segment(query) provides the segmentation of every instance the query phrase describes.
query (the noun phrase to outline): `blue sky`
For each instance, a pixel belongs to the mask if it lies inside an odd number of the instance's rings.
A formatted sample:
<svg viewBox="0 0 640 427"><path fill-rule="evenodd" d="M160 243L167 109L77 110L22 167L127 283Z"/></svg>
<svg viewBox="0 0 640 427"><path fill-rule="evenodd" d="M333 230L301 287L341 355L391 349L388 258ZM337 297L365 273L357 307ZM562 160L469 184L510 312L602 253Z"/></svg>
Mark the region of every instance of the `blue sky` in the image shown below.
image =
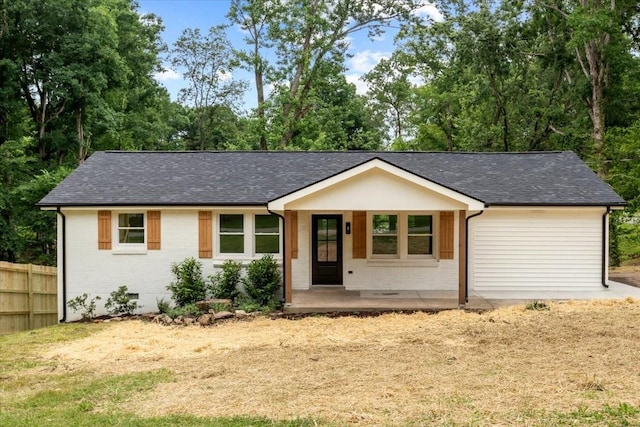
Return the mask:
<svg viewBox="0 0 640 427"><path fill-rule="evenodd" d="M227 0L138 0L140 13L153 13L161 18L165 27L162 37L169 48L185 28L200 28L202 32L207 32L210 27L227 22L226 17L231 1ZM352 56L345 64L347 69L346 76L347 80L356 85L358 92L362 94L366 92L366 85L358 78L374 67L381 59L389 57L393 51L393 34L389 33L382 37L372 41L368 39L365 31L355 34L350 42L350 48L349 52ZM176 100L178 92L184 85L180 70L172 70L166 64L167 70L155 77L169 90L172 100ZM253 82L249 73L242 70L235 71L234 78L249 81L249 89L244 100L244 106L247 111L255 106L255 92L252 88ZM227 35L233 47L240 49L245 46L242 33L237 29L232 27L228 30ZM423 7L417 12L422 17L428 16L438 19L439 14L436 8L430 3L424 0Z"/></svg>

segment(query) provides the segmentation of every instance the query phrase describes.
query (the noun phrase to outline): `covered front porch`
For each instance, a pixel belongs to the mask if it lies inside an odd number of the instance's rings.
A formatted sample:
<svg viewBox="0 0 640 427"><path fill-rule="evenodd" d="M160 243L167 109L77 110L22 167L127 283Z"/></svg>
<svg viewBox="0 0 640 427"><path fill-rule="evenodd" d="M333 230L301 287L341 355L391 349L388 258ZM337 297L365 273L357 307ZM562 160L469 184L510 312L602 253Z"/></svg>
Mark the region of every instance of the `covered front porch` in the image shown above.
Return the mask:
<svg viewBox="0 0 640 427"><path fill-rule="evenodd" d="M483 203L376 159L268 203L269 211L278 213L283 219L283 263L285 303L301 311L306 304L312 311L335 311L339 309L367 308L372 310L450 308L466 304L465 256L466 252L466 217L485 208Z"/></svg>
<svg viewBox="0 0 640 427"><path fill-rule="evenodd" d="M321 287L308 290L295 290L292 296L292 302L284 307L284 312L291 313L366 312L391 311L438 311L459 308L458 293L454 291L434 290L425 291L371 290L348 291L341 287ZM470 289L468 301L464 306L464 310L481 311L490 310L495 308L530 303L536 301L602 300L612 299L617 300L628 298L640 299L640 288L613 281L608 281L609 288L603 288L592 291L554 291L538 292L524 291L503 293L489 292L480 293Z"/></svg>
<svg viewBox="0 0 640 427"><path fill-rule="evenodd" d="M459 308L459 296L457 291L435 290L366 290L352 291L346 290L342 287L321 287L307 290L294 290L292 297L292 302L284 307L284 311L291 313L359 312L396 311L436 311ZM482 311L491 309L495 307L492 302L475 293L469 295L469 301L464 305L465 309Z"/></svg>

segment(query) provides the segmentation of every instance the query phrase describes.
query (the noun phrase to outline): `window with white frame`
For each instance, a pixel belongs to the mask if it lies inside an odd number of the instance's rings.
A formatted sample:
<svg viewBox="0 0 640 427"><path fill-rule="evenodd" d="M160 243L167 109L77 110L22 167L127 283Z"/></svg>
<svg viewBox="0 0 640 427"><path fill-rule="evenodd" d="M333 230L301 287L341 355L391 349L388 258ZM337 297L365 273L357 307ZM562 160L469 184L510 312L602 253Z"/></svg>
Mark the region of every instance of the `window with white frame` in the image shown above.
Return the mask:
<svg viewBox="0 0 640 427"><path fill-rule="evenodd" d="M434 252L434 220L432 215L426 214L391 213L372 214L370 218L371 232L371 251L370 255L374 258L423 258L432 256Z"/></svg>
<svg viewBox="0 0 640 427"><path fill-rule="evenodd" d="M256 254L276 254L280 252L280 218L274 215L255 215L254 220L254 249Z"/></svg>
<svg viewBox="0 0 640 427"><path fill-rule="evenodd" d="M143 213L120 213L118 216L118 228L119 244L145 244L145 219Z"/></svg>
<svg viewBox="0 0 640 427"><path fill-rule="evenodd" d="M389 256L398 255L398 216L389 214L374 214L372 217L372 255L378 255Z"/></svg>
<svg viewBox="0 0 640 427"><path fill-rule="evenodd" d="M252 258L266 254L281 255L282 237L280 219L277 215L250 213L219 213L218 218L216 252L222 257L229 256L239 258Z"/></svg>
<svg viewBox="0 0 640 427"><path fill-rule="evenodd" d="M433 217L430 215L407 215L407 255L433 255Z"/></svg>
<svg viewBox="0 0 640 427"><path fill-rule="evenodd" d="M219 249L221 254L242 254L245 252L244 239L244 214L220 214L219 235Z"/></svg>

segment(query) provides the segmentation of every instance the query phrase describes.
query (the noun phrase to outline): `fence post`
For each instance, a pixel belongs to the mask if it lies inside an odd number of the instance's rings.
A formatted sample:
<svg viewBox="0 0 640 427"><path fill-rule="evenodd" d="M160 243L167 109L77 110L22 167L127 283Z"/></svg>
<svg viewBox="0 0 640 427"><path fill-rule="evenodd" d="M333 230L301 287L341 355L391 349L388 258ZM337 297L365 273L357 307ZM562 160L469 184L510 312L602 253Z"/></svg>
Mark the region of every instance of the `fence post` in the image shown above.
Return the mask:
<svg viewBox="0 0 640 427"><path fill-rule="evenodd" d="M28 291L29 313L28 322L30 330L34 328L34 306L33 283L33 264L28 264L27 268L28 276L27 281L28 279Z"/></svg>

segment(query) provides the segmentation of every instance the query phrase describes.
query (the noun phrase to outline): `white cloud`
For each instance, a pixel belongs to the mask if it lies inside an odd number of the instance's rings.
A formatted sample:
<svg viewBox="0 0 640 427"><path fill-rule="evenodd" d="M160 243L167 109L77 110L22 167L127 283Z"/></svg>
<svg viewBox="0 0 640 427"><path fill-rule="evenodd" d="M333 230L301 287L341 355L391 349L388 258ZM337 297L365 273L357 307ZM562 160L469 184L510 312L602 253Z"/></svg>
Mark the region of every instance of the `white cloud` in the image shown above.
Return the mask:
<svg viewBox="0 0 640 427"><path fill-rule="evenodd" d="M436 5L428 1L422 1L422 5L414 11L414 14L419 17L421 17L425 19L430 18L437 22L441 22L444 21L444 17L442 13L438 10Z"/></svg>
<svg viewBox="0 0 640 427"><path fill-rule="evenodd" d="M222 70L218 70L217 73L218 77L220 81L225 82L230 80L234 77L233 76L230 72L226 72Z"/></svg>
<svg viewBox="0 0 640 427"><path fill-rule="evenodd" d="M368 86L367 83L362 80L360 74L348 74L344 77L346 77L347 82L355 85L356 87L356 92L361 95L362 95L366 94L368 90Z"/></svg>
<svg viewBox="0 0 640 427"><path fill-rule="evenodd" d="M177 80L183 79L181 75L175 71L171 69L167 69L160 72L158 72L154 74L154 78L158 81L162 82L164 81Z"/></svg>
<svg viewBox="0 0 640 427"><path fill-rule="evenodd" d="M374 51L369 50L365 50L355 53L350 59L350 71L358 73L367 73L372 69L383 59L387 59L390 57L390 53L386 52Z"/></svg>

